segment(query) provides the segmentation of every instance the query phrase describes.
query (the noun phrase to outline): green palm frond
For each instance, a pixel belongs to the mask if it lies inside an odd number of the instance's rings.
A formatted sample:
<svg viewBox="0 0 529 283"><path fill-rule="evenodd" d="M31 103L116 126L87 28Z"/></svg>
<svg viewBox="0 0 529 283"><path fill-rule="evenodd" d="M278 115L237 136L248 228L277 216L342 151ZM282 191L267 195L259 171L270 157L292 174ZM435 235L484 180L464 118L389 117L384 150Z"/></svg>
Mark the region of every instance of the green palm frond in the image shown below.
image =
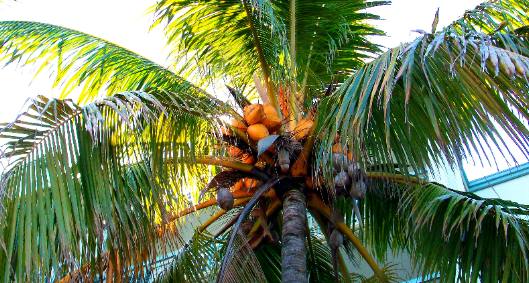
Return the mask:
<svg viewBox="0 0 529 283"><path fill-rule="evenodd" d="M66 273L90 264L92 277L106 268L97 264L103 260L108 251L120 251L115 257L138 270L156 253L157 233L156 226L164 222L170 210L189 205L188 195L196 187L204 186L214 172L192 162L196 154L214 154L215 137L211 134L217 126L218 117L224 113L226 107L206 98L168 93L152 95L141 92L129 92L99 100L81 107L68 100L49 100L43 97L36 98L16 121L0 128L0 137L7 140L3 148L2 160L8 162L7 171L2 174L1 186L2 222L0 226L3 241L0 256L2 281L37 281L53 278L58 279ZM114 273L118 278L123 275Z"/></svg>
<svg viewBox="0 0 529 283"><path fill-rule="evenodd" d="M221 261L226 253L227 243L226 236L216 239L205 233L196 232L190 242L177 252L169 263L164 263L167 267L158 269L162 273L154 276L157 282L210 282L214 281L219 271ZM223 282L266 282L265 275L261 270L260 264L255 254L245 243L246 240L239 232L235 247L236 253L229 265L226 278Z"/></svg>
<svg viewBox="0 0 529 283"><path fill-rule="evenodd" d="M505 140L510 139L525 155L529 154L529 131L525 123L529 119L527 90L529 86L527 80L529 65L527 38L517 34L512 30L526 24L527 20L524 15L529 11L529 1L501 1L493 5L497 15L486 22L478 17L487 18L489 11L478 10L467 13L466 17L436 34L426 34L412 42L390 50L360 69L341 86L320 108L318 117L322 131L319 152L319 168L328 168L330 148L337 133L341 135L341 144L352 149L363 163L380 164L397 163L405 172L410 166L416 172L421 169L433 169L445 159L452 165L456 165L458 159L473 157L472 152L481 154L481 158L491 158L489 149L498 148L510 154L509 149L505 147ZM473 22L495 29L493 33L485 35L483 28ZM509 20L509 25L499 28L503 19Z"/></svg>
<svg viewBox="0 0 529 283"><path fill-rule="evenodd" d="M383 266L382 270L388 282L401 282L404 280L398 275L398 271L394 265ZM375 276L368 277L360 274L352 274L351 278L352 282L373 283L381 282L379 278Z"/></svg>
<svg viewBox="0 0 529 283"><path fill-rule="evenodd" d="M309 282L335 282L333 270L331 252L324 238L320 235L311 234L310 249L314 251L313 256L307 256L307 269L309 272ZM281 246L275 245L264 245L255 251L257 257L263 269L263 272L266 276L268 282L281 282Z"/></svg>
<svg viewBox="0 0 529 283"><path fill-rule="evenodd" d="M295 11L295 52L298 81L304 87L303 92L308 93L320 93L329 83L341 81L364 64L364 60L379 50L377 46L368 40L368 36L382 34L382 32L369 25L366 21L380 18L366 11L367 8L388 4L390 2L357 0L353 1L343 0L334 0L332 1L294 1ZM281 0L283 1L274 1L278 16L287 24L288 33L292 32L291 12L291 1Z"/></svg>
<svg viewBox="0 0 529 283"><path fill-rule="evenodd" d="M230 79L230 84L240 87L251 83L254 72L260 68L267 68L262 71L273 77L275 81L285 79L281 68L276 68L281 64L285 64L286 51L284 25L276 16L269 1L234 0L224 1L163 0L154 7L156 19L155 25L164 24L168 42L173 48L173 54L177 59L175 64L179 65L186 74L207 74L206 78L221 78ZM179 61L182 55L189 57L189 61L183 63Z"/></svg>
<svg viewBox="0 0 529 283"><path fill-rule="evenodd" d="M422 275L440 274L441 282L453 282L457 280L463 282L496 282L500 279L504 282L523 282L527 279L529 262L529 224L526 219L529 214L529 206L499 199L485 199L470 193L454 191L435 183L425 183L421 185L403 185L394 184L390 181L373 182L365 203L365 228L366 240L382 260L389 249L398 252L405 250L410 253Z"/></svg>
<svg viewBox="0 0 529 283"><path fill-rule="evenodd" d="M91 101L97 96L106 95L127 91L162 89L173 92L180 92L195 93L200 96L203 92L188 82L167 69L131 51L97 37L73 30L44 23L16 21L5 21L0 23L0 36L1 40L0 57L3 62L38 66L38 72L45 70L51 70L55 78L54 85L61 88L61 98L73 92L80 89L79 102L84 103Z"/></svg>

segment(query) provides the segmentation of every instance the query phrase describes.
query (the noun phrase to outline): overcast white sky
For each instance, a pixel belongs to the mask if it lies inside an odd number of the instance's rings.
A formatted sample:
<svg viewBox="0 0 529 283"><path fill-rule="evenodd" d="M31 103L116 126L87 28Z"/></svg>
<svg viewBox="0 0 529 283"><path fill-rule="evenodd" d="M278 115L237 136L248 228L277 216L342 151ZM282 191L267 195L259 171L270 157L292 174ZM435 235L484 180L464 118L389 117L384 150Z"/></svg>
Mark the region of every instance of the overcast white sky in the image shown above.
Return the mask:
<svg viewBox="0 0 529 283"><path fill-rule="evenodd" d="M70 0L19 0L15 2L11 0L4 0L0 5L0 20L23 20L44 22L63 26L75 29L107 39L138 53L162 65L166 65L167 49L164 48L164 39L160 30L148 31L152 18L147 12L148 7L156 2L152 0L94 0L90 1ZM378 22L379 27L388 33L388 37L378 38L377 42L387 47L393 47L402 42L410 41L418 35L410 30L418 29L431 30L431 25L436 9L440 7L440 19L439 26L444 26L461 16L465 10L473 8L483 1L475 0L395 0L391 6L379 7L372 10L383 17L383 21ZM44 76L33 79L32 69L8 67L0 70L0 122L11 121L20 110L27 98L38 95L56 95L57 91L51 90L51 82ZM484 173L472 169L469 177L479 176ZM495 170L490 168L486 171Z"/></svg>

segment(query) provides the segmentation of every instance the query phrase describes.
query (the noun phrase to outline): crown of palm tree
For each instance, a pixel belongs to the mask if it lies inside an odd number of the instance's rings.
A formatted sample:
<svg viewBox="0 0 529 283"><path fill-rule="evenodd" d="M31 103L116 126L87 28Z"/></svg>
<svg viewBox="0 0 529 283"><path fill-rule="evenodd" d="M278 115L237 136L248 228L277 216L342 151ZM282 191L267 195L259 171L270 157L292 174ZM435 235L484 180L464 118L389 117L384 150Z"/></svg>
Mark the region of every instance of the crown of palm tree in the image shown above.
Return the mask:
<svg viewBox="0 0 529 283"><path fill-rule="evenodd" d="M415 40L384 52L370 38L384 33L368 23L379 18L367 8L389 4L384 1L346 0L320 1L219 0L205 1L163 0L152 6L156 25L163 25L171 51L171 70L110 42L84 33L49 24L17 21L0 22L0 58L7 64L15 63L53 70L56 85L62 89L61 99L34 98L13 122L1 125L2 159L6 166L0 182L0 277L2 281L138 280L183 281L275 282L398 281L394 266L386 262L388 251L410 253L420 275L440 274L441 281L525 282L529 281L529 206L498 199L486 199L427 181L426 175L443 166L456 167L462 159L492 159L489 149L500 148L510 139L525 155L529 155L529 85L528 0L491 1L481 4L445 28L437 28L438 14L430 32L424 32ZM232 99L224 101L209 94L203 88L216 79L227 80ZM366 261L374 275L368 279L350 269L348 262ZM75 88L81 90L77 103L66 98Z"/></svg>

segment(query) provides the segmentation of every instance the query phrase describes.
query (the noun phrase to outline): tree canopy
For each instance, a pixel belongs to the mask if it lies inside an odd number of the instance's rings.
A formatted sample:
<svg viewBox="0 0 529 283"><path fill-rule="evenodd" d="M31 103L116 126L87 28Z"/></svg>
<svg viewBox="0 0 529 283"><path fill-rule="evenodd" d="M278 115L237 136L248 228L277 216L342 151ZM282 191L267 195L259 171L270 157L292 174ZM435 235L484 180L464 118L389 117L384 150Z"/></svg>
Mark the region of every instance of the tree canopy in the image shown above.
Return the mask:
<svg viewBox="0 0 529 283"><path fill-rule="evenodd" d="M357 0L308 1L234 0L161 0L153 4L154 25L163 27L170 48L172 68L167 69L127 49L95 36L51 24L19 21L0 21L0 59L3 63L38 66L38 70L53 70L54 85L63 91L60 100L37 96L14 121L0 125L0 137L5 140L0 156L6 166L0 181L0 275L3 281L150 280L188 282L218 281L227 282L285 281L284 254L289 236L306 248L305 277L310 282L399 281L395 266L385 260L388 252L409 252L420 275L439 274L441 282L529 282L529 206L499 199L487 199L430 181L426 174L441 168L457 168L463 159L492 161L491 149L504 149L508 139L525 155L529 157L529 42L529 0L492 0L479 5L446 27L437 27L437 15L430 31L424 31L415 40L385 51L371 39L384 33L371 24L380 18L369 9L390 2ZM221 79L227 82L231 98L225 101L205 91L209 82ZM373 278L352 270L347 263L366 262L373 271ZM251 128L257 123L266 134L256 139ZM73 89L81 89L77 102L68 98ZM266 124L271 112L277 114L278 124ZM262 116L254 123L250 109ZM288 228L290 222L301 227Z"/></svg>

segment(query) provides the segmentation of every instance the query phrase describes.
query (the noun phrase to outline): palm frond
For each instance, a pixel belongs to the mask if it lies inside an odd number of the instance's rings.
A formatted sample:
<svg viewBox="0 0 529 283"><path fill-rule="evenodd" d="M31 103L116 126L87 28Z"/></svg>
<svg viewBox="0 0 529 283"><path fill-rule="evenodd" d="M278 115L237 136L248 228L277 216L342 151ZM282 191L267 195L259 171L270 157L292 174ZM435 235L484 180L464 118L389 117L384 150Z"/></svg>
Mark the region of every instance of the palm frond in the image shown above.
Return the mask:
<svg viewBox="0 0 529 283"><path fill-rule="evenodd" d="M72 92L76 92L80 89L78 102L83 103L89 102L96 97L127 91L162 89L177 93L184 92L204 95L202 91L167 69L131 51L97 37L73 30L49 24L34 22L12 21L0 22L0 36L1 40L0 59L7 64L34 65L38 67L38 73L47 70L52 71L55 78L54 87L61 87L61 97L65 97Z"/></svg>
<svg viewBox="0 0 529 283"><path fill-rule="evenodd" d="M529 152L529 131L525 123L529 118L527 93L529 89L527 78L529 69L528 46L527 39L514 31L528 22L525 15L529 10L529 1L500 1L467 13L463 19L435 34L426 34L412 42L390 50L360 69L343 84L319 109L320 137L318 168L328 168L330 148L336 135L340 134L341 144L353 150L356 157L365 164L385 164L396 163L403 171L418 172L423 169L434 169L446 159L450 165L457 166L457 160L477 157L472 154L479 153L483 159L493 160L489 150L497 147L509 156L510 150L504 145L509 138L527 156ZM485 27L492 29L492 33L485 33Z"/></svg>
<svg viewBox="0 0 529 283"><path fill-rule="evenodd" d="M366 240L374 249L382 260L389 249L398 252L405 250L409 252L414 260L418 269L424 276L439 273L441 282L451 282L456 281L466 282L496 282L500 279L504 282L525 282L528 277L529 224L527 220L529 206L499 199L485 199L471 193L454 191L435 183L426 183L422 185L408 185L396 184L389 181L373 182L365 202L366 228Z"/></svg>
<svg viewBox="0 0 529 283"><path fill-rule="evenodd" d="M0 137L7 140L2 153L2 160L8 164L2 176L0 191L2 209L0 231L5 249L0 252L1 274L3 281L36 281L58 279L66 273L90 264L91 276L113 269L97 264L112 251L109 263L114 262L114 276L136 276L130 269L142 270L147 261L152 260L157 250L157 225L165 221L169 210L189 205L188 194L193 192L193 186L204 186L213 172L205 167L190 163L195 155L214 152L214 131L218 117L226 112L224 106L206 98L168 93L153 95L142 92L129 92L99 100L81 107L68 100L49 100L40 96L30 104L27 112L23 113L13 122L0 129ZM117 266L116 260L124 265Z"/></svg>
<svg viewBox="0 0 529 283"><path fill-rule="evenodd" d="M179 0L165 0L159 2L154 8L156 19L155 25L164 24L168 42L173 48L173 55L177 58L176 65L183 54L191 59L181 66L182 70L187 74L207 74L209 78L225 78L230 80L230 84L240 87L251 83L254 72L260 68L264 68L263 72L270 72L276 81L284 79L284 75L278 67L281 63L280 57L286 57L284 25L275 15L271 3L267 1L253 1L249 0L241 1L201 1Z"/></svg>
<svg viewBox="0 0 529 283"><path fill-rule="evenodd" d="M313 256L307 256L307 269L309 272L309 282L335 282L333 271L331 252L324 238L320 235L311 234L311 248L314 252ZM266 276L267 282L281 282L281 246L275 245L264 245L255 251L255 253L263 269L263 272Z"/></svg>
<svg viewBox="0 0 529 283"><path fill-rule="evenodd" d="M227 242L225 238L216 239L209 235L204 233L195 233L190 242L173 256L169 263L164 263L165 267L160 265L158 269L161 273L154 276L157 282L209 282L214 281L218 273L222 259L226 255ZM238 237L234 244L235 254L228 267L228 274L223 282L265 282L265 274L263 274L259 261L254 253L247 245L245 237L238 233Z"/></svg>
<svg viewBox="0 0 529 283"><path fill-rule="evenodd" d="M368 36L375 35L382 35L381 31L369 25L366 21L379 19L379 17L366 11L369 8L390 3L383 1L371 1L359 0L353 1L339 0L331 1L295 1L295 24L294 28L295 38L295 52L298 81L306 89L300 90L305 93L320 93L329 83L341 81L364 64L364 60L380 50L377 46L369 41ZM293 23L288 20L291 14L291 1L284 0L280 1L274 1L274 5L277 10L277 14L287 25L287 32L291 33Z"/></svg>

